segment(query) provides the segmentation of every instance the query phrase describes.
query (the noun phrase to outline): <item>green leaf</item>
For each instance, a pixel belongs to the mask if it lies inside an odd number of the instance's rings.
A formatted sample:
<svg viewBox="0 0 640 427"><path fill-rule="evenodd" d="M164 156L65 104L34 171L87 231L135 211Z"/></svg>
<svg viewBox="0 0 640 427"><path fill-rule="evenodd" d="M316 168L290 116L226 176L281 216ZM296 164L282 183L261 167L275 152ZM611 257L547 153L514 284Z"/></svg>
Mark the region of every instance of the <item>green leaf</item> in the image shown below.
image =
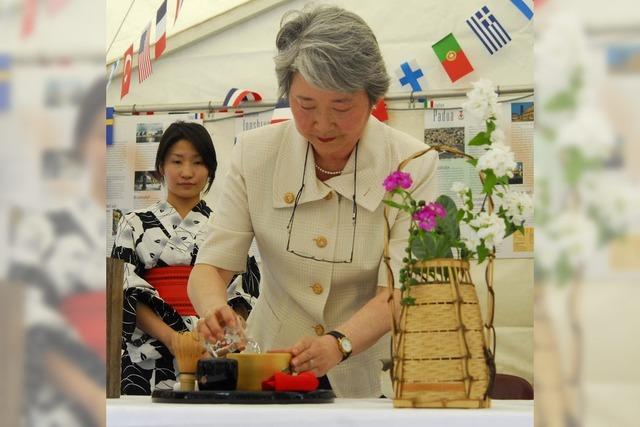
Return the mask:
<svg viewBox="0 0 640 427"><path fill-rule="evenodd" d="M407 297L402 298L401 302L401 305L415 305L415 299L416 298L407 296Z"/></svg>
<svg viewBox="0 0 640 427"><path fill-rule="evenodd" d="M479 132L477 135L470 140L469 145L472 146L490 145L491 143L489 136L490 135L485 132Z"/></svg>
<svg viewBox="0 0 640 427"><path fill-rule="evenodd" d="M467 159L467 162L470 164L475 168L477 164L478 160L474 158L469 158L471 159Z"/></svg>
<svg viewBox="0 0 640 427"><path fill-rule="evenodd" d="M567 182L572 186L577 184L586 171L595 169L602 165L598 160L593 160L585 159L583 155L576 149L571 149L566 154L564 158L564 171Z"/></svg>
<svg viewBox="0 0 640 427"><path fill-rule="evenodd" d="M449 240L446 236L440 235L434 232L422 232L421 234L412 239L410 244L412 252L417 259L426 260L437 258L452 258L451 245Z"/></svg>
<svg viewBox="0 0 640 427"><path fill-rule="evenodd" d="M507 220L503 217L502 217L504 221L506 226L505 229L505 238L511 235L516 231L520 231L520 227L519 227L510 221Z"/></svg>
<svg viewBox="0 0 640 427"><path fill-rule="evenodd" d="M560 92L554 96L546 103L545 108L549 111L556 112L558 111L571 110L575 109L577 102L576 93L570 89L566 91Z"/></svg>
<svg viewBox="0 0 640 427"><path fill-rule="evenodd" d="M478 262L479 264L483 262L490 253L490 250L483 245L477 248Z"/></svg>
<svg viewBox="0 0 640 427"><path fill-rule="evenodd" d="M498 182L498 180L495 174L492 169L488 169L483 171L485 175L485 178L483 188L483 192L488 195L491 196L493 191L493 189Z"/></svg>
<svg viewBox="0 0 640 427"><path fill-rule="evenodd" d="M428 238L426 234L422 234L412 239L410 243L411 251L417 259L426 260L434 258L435 248L435 241L429 236Z"/></svg>
<svg viewBox="0 0 640 427"><path fill-rule="evenodd" d="M495 121L490 119L489 121L488 119L486 123L487 127L487 133L490 134L496 129L496 126Z"/></svg>
<svg viewBox="0 0 640 427"><path fill-rule="evenodd" d="M391 200L383 200L383 203L387 204L389 206L396 208L400 210L403 210L408 212L410 209L408 206L395 202Z"/></svg>
<svg viewBox="0 0 640 427"><path fill-rule="evenodd" d="M553 112L568 110L572 110L576 108L578 100L578 94L583 86L583 74L581 68L576 68L571 75L570 86L567 90L559 92L554 96L545 104L545 108L550 111Z"/></svg>
<svg viewBox="0 0 640 427"><path fill-rule="evenodd" d="M459 227L458 210L454 201L449 197L445 195L442 195L437 198L436 202L442 205L446 211L446 217L437 219L437 231L444 235L450 241L458 240L459 236Z"/></svg>

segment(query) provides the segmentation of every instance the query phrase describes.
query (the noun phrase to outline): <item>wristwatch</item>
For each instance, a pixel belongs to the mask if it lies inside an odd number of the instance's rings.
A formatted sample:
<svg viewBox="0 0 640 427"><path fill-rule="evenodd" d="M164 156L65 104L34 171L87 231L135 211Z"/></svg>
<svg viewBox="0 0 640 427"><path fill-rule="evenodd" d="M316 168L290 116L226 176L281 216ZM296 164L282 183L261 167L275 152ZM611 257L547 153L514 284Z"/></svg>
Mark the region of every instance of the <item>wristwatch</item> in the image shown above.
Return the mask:
<svg viewBox="0 0 640 427"><path fill-rule="evenodd" d="M352 344L350 340L343 334L337 331L330 331L325 335L330 335L334 337L337 341L338 347L343 356L342 361L346 359L351 355L352 351Z"/></svg>

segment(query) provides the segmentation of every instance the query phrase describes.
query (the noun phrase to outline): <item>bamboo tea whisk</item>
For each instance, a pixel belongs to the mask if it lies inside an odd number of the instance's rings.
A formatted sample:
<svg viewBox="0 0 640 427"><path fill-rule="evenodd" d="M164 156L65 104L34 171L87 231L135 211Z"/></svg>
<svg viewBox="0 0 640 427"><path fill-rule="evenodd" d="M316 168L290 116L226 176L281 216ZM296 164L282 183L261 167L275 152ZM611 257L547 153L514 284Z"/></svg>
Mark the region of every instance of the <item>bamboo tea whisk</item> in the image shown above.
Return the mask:
<svg viewBox="0 0 640 427"><path fill-rule="evenodd" d="M198 334L195 330L190 332L182 332L175 335L172 339L172 345L177 362L179 371L180 391L193 391L195 387L195 374L198 361L204 353L205 349Z"/></svg>

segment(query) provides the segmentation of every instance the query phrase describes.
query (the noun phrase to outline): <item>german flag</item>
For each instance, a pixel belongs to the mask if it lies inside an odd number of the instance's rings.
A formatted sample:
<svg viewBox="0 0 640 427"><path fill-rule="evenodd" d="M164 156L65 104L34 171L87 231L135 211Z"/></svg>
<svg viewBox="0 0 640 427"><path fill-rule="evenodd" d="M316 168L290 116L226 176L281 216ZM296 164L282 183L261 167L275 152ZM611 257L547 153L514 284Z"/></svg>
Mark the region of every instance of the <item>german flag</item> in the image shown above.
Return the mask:
<svg viewBox="0 0 640 427"><path fill-rule="evenodd" d="M473 71L473 68L459 44L454 36L450 33L432 46L433 49L452 82L454 82Z"/></svg>

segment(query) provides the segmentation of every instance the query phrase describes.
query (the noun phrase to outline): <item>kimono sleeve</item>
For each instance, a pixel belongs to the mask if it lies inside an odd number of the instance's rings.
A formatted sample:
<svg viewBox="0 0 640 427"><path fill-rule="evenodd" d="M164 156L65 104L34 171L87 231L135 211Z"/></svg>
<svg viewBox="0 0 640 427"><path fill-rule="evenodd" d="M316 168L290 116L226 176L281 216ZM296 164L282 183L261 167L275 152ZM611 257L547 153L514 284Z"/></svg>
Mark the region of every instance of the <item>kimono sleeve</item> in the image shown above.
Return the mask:
<svg viewBox="0 0 640 427"><path fill-rule="evenodd" d="M142 278L145 268L143 264L139 259L136 252L136 242L133 227L131 223L133 217L132 213L122 216L118 226L118 230L114 242L111 254L111 258L123 260L125 262L124 269L124 289L135 287L154 288Z"/></svg>

